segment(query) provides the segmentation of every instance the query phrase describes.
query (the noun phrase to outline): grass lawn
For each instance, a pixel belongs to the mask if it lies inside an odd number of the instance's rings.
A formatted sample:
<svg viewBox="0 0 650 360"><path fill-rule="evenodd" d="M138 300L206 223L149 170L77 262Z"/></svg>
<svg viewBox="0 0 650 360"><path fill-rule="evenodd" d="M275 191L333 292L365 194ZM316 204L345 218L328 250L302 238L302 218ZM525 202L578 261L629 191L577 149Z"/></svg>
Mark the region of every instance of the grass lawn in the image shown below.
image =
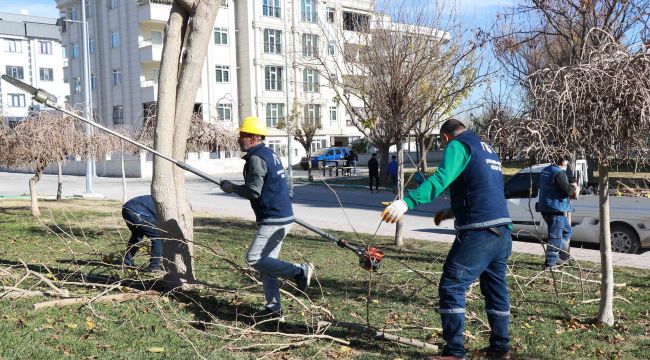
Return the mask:
<svg viewBox="0 0 650 360"><path fill-rule="evenodd" d="M408 240L402 250L391 246L388 238L358 238L353 234L340 234L351 240L371 242L385 250L387 255L380 272L372 275L358 267L356 256L296 226L283 245L282 258L299 263L307 259L316 264L316 285L309 291L310 299L296 293L296 300L283 294L286 322L278 327L251 323L243 318L263 305L261 287L236 267L245 266L243 257L254 231L253 223L195 213L196 275L203 288L194 291L112 303L96 303L34 310L31 305L51 299L40 295L11 301L0 297L0 359L192 359L202 357L210 359L251 359L265 357L272 359L416 359L420 349L375 339L345 328L333 327L318 333L349 341L348 347L327 339L300 338L295 335L314 334L317 321L328 317L318 307L328 309L338 321L370 324L389 333L441 345L440 316L436 313L438 277L449 245ZM555 274L560 297L556 298L550 272L540 272L541 257L515 254L510 259L509 285L512 302L511 343L517 359L594 358L617 359L650 359L650 272L624 268L615 268L616 288L615 314L617 324L611 328L598 325L592 321L597 312L599 266L587 262ZM120 203L107 201L67 200L63 202L41 201L42 218L40 222L29 216L28 201L7 200L0 202L0 278L3 286L45 291L50 289L32 276L22 279L25 272L22 261L77 296L93 297L108 289L64 284L60 281L80 282L82 273L95 282L132 278L130 285L136 287L149 283L134 273L124 273L119 266L119 254L125 247L128 232L120 219ZM472 286L467 297L466 346L471 350L486 347L489 335L482 297L478 286ZM127 285L112 290L111 294L133 291ZM145 264L148 256L141 252L136 264ZM288 283L282 288L295 293Z"/></svg>

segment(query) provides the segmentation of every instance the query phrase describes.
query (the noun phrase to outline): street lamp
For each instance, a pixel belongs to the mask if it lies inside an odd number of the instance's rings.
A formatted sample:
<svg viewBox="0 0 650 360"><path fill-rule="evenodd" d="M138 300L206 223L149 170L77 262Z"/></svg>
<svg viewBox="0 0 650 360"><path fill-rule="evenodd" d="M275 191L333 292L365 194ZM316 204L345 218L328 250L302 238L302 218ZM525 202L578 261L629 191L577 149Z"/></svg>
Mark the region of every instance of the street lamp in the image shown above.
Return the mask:
<svg viewBox="0 0 650 360"><path fill-rule="evenodd" d="M57 25L62 26L64 22L68 22L81 23L82 27L82 39L81 39L83 62L83 81L84 87L83 91L84 103L84 111L86 118L93 120L92 107L92 99L90 79L90 68L88 29L88 24L86 14L86 0L80 0L81 6L81 21L69 19L61 18L57 21ZM95 194L93 191L93 179L95 175L95 159L89 156L87 160L84 197L100 197L101 195ZM86 124L86 134L90 137L93 132L92 126Z"/></svg>

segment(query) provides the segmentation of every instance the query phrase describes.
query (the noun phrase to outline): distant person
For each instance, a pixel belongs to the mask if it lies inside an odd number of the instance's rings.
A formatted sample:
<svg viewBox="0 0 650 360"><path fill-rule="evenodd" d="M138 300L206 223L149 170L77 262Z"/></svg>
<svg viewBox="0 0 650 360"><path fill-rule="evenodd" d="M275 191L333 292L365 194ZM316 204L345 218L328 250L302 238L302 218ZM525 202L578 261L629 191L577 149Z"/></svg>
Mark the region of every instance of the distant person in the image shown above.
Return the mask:
<svg viewBox="0 0 650 360"><path fill-rule="evenodd" d="M393 194L397 194L398 180L398 164L396 160L396 156L392 155L391 161L388 166L388 174L390 177L392 185Z"/></svg>
<svg viewBox="0 0 650 360"><path fill-rule="evenodd" d="M357 175L358 153L353 149L351 148L349 152L350 165L348 165L352 168L351 171L352 175L355 176Z"/></svg>
<svg viewBox="0 0 650 360"><path fill-rule="evenodd" d="M379 166L376 153L372 153L371 158L368 162L369 176L369 183L370 191L372 194L373 190L373 178L375 181L375 186L377 191L379 191Z"/></svg>
<svg viewBox="0 0 650 360"><path fill-rule="evenodd" d="M162 242L160 239L160 231L157 227L156 222L156 212L152 196L150 195L136 197L128 201L123 205L122 212L122 216L131 232L131 236L128 242L127 250L122 263L126 266L133 266L133 258L139 249L140 245L145 235L151 241L151 252L149 264L146 270L151 271L155 271L162 270L161 266L162 252Z"/></svg>
<svg viewBox="0 0 650 360"><path fill-rule="evenodd" d="M563 263L569 259L569 244L572 233L572 229L568 218L568 214L573 211L570 201L570 196L577 191L578 186L574 179L572 183L566 172L569 162L566 157L559 157L555 163L544 168L540 175L540 184L538 208L544 219L547 225L548 233L548 240L544 268L552 268Z"/></svg>

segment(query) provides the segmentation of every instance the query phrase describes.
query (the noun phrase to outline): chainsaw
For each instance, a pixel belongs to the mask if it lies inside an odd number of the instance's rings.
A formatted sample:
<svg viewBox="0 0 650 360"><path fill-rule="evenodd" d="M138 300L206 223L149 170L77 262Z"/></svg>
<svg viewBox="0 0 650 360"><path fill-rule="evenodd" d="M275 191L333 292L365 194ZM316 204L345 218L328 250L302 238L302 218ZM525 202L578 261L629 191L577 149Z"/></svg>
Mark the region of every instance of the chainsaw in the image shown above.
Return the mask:
<svg viewBox="0 0 650 360"><path fill-rule="evenodd" d="M42 89L38 89L21 81L6 75L2 75L1 78L6 81L30 94L34 100L55 109L115 136L172 163L179 167L221 187L222 180L211 176L183 162L178 161L159 152L143 144L137 142L125 136L65 109L56 104L56 97ZM369 246L363 247L354 245L345 240L340 239L324 231L301 220L296 218L294 221L298 224L334 242L339 246L355 252L359 258L359 265L364 269L373 272L378 272L384 252L374 247Z"/></svg>

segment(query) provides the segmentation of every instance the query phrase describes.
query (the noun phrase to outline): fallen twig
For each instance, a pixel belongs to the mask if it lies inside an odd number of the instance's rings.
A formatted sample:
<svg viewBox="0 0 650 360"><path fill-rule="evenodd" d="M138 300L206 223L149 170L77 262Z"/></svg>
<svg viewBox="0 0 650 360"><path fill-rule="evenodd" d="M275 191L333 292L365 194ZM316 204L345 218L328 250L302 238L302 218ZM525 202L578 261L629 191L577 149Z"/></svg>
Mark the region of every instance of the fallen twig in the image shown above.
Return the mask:
<svg viewBox="0 0 650 360"><path fill-rule="evenodd" d="M49 301L33 304L33 310L36 311L46 308L55 307L62 307L93 302L109 302L118 301L118 302L136 299L147 298L161 298L168 302L167 298L161 297L159 292L154 291L147 291L139 293L128 293L113 295L109 295L93 298L86 297L80 298L74 298Z"/></svg>

